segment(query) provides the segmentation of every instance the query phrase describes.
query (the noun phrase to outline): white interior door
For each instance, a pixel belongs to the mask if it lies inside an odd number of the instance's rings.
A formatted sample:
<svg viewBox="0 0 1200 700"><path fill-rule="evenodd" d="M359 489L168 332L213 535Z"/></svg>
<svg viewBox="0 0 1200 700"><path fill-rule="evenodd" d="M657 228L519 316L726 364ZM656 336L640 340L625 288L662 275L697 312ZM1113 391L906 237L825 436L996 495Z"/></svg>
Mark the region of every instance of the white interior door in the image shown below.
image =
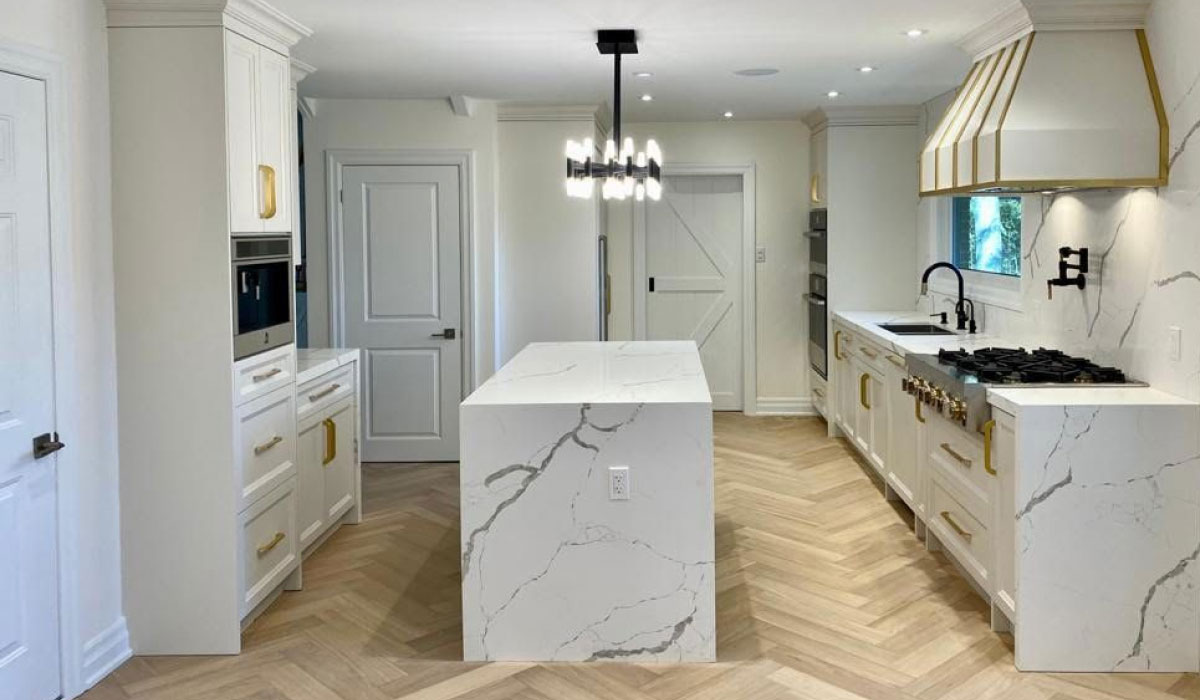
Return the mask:
<svg viewBox="0 0 1200 700"><path fill-rule="evenodd" d="M45 88L43 82L0 72L0 699L47 700L60 694L57 592L56 461L54 454L35 460L32 449L34 436L54 430L54 390Z"/></svg>
<svg viewBox="0 0 1200 700"><path fill-rule="evenodd" d="M743 338L742 271L743 185L741 175L674 175L665 177L663 198L658 202L647 202L645 209L645 337L649 340L694 340L698 346L715 410L743 410Z"/></svg>
<svg viewBox="0 0 1200 700"><path fill-rule="evenodd" d="M343 246L343 312L346 346L362 348L363 432L362 460L372 462L456 461L458 457L458 405L462 397L462 341L460 285L460 198L463 190L458 168L450 165L392 165L384 166L344 166L342 186Z"/></svg>

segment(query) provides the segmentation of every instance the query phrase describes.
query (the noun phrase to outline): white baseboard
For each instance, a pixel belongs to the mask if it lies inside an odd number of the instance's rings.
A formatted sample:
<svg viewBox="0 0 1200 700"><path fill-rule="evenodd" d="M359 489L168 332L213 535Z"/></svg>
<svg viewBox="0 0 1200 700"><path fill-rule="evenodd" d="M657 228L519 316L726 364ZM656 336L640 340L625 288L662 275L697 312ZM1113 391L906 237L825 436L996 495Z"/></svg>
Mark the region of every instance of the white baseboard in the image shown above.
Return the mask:
<svg viewBox="0 0 1200 700"><path fill-rule="evenodd" d="M757 410L755 415L764 416L808 416L817 415L812 402L811 398L789 397L758 397L757 402Z"/></svg>
<svg viewBox="0 0 1200 700"><path fill-rule="evenodd" d="M132 656L126 620L122 615L109 627L84 644L81 676L85 690L92 687Z"/></svg>

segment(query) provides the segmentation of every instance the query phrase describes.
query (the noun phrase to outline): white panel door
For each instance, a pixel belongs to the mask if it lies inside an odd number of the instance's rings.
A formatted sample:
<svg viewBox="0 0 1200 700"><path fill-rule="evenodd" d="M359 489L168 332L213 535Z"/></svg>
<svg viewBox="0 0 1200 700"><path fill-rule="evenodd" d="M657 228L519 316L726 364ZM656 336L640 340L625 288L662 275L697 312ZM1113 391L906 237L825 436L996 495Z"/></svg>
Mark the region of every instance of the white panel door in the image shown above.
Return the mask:
<svg viewBox="0 0 1200 700"><path fill-rule="evenodd" d="M256 139L256 117L257 69L259 46L248 39L230 31L225 31L225 79L227 146L230 229L233 234L259 233L263 231L261 184L264 176L259 172Z"/></svg>
<svg viewBox="0 0 1200 700"><path fill-rule="evenodd" d="M56 456L34 459L32 448L34 436L54 430L50 253L45 91L43 82L0 72L0 697L4 700L48 700L59 695L58 609L57 605Z"/></svg>
<svg viewBox="0 0 1200 700"><path fill-rule="evenodd" d="M342 194L343 268L342 294L345 346L362 348L365 360L361 368L363 438L361 459L370 462L458 461L458 405L462 397L462 362L460 278L460 195L459 168L447 165L398 165L394 166L346 166L343 170Z"/></svg>
<svg viewBox="0 0 1200 700"><path fill-rule="evenodd" d="M291 233L293 225L291 204L292 186L291 152L292 148L290 121L295 118L291 106L290 65L288 58L270 49L259 46L257 51L256 138L259 165L271 170L263 172L262 182L265 210L270 216L264 218L263 231L271 233Z"/></svg>
<svg viewBox="0 0 1200 700"><path fill-rule="evenodd" d="M697 344L716 410L743 410L742 254L743 196L741 176L667 176L662 201L648 202L645 208L646 340L694 340Z"/></svg>

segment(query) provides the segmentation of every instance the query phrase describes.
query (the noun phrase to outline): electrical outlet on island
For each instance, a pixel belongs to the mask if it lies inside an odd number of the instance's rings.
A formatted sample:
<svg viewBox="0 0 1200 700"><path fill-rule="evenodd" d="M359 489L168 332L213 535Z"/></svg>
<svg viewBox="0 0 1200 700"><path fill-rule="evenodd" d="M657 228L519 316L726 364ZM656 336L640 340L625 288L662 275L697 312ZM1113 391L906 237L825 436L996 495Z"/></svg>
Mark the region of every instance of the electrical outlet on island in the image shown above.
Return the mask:
<svg viewBox="0 0 1200 700"><path fill-rule="evenodd" d="M630 490L629 466L609 466L609 478L610 500L629 500L631 488Z"/></svg>

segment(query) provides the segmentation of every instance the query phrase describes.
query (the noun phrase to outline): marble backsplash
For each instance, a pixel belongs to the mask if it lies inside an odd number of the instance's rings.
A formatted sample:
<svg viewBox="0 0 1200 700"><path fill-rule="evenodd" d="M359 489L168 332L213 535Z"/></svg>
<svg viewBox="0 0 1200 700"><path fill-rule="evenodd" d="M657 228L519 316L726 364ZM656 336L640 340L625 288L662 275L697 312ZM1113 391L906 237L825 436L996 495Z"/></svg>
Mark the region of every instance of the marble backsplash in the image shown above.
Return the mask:
<svg viewBox="0 0 1200 700"><path fill-rule="evenodd" d="M1149 382L1160 389L1200 401L1200 134L1200 47L1194 42L1194 28L1200 25L1200 4L1190 0L1156 0L1146 26L1171 127L1169 187L1158 189L1094 191L1026 197L1025 209L1021 291L1017 304L976 304L982 331L1028 345L1045 345L1121 367L1129 376ZM1090 248L1090 268L1086 289L1056 288L1053 300L1047 298L1046 280L1057 275L1058 247ZM935 200L923 200L920 206L925 239L919 257L923 266L936 259ZM944 295L920 300L920 308L950 308L954 302ZM1171 328L1179 328L1183 349L1178 359L1172 358L1169 337ZM947 101L944 96L927 105L933 126Z"/></svg>

